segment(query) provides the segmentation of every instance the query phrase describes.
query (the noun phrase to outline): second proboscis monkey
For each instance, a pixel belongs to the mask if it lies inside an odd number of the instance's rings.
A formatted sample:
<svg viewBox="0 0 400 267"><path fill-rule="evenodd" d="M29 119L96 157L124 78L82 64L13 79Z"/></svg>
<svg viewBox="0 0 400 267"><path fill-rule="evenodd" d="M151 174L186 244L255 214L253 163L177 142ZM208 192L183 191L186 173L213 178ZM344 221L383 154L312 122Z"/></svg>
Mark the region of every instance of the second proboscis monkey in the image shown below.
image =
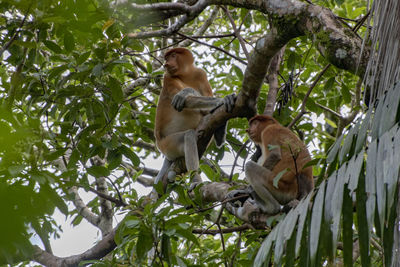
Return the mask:
<svg viewBox="0 0 400 267"><path fill-rule="evenodd" d="M155 132L156 144L159 150L164 154L166 158L162 167L154 182L157 183L160 181L171 164L176 158L185 157L186 170L191 171L197 171L199 167L199 159L198 155L196 129L202 118L212 110L219 106L224 105L227 112L231 112L234 106L235 99L235 95L230 95L222 99L213 97L212 90L207 78L206 72L194 65L194 58L191 52L185 48L173 48L165 53L165 71L162 89L157 106L155 124ZM224 141L226 127L226 123L219 128L214 134L217 145L221 145ZM200 174L195 173L193 180L193 184L201 182Z"/></svg>
<svg viewBox="0 0 400 267"><path fill-rule="evenodd" d="M311 159L310 155L304 143L290 130L282 125L271 116L263 115L257 115L249 120L249 128L247 131L252 141L261 148L261 155L258 159L257 163L253 161L247 162L245 168L246 177L251 185L247 191L254 199L256 203L263 212L269 214L275 214L281 211L281 207L288 204L293 201L295 203L313 190L314 184L311 166L305 166ZM238 192L231 192L230 196L237 194Z"/></svg>

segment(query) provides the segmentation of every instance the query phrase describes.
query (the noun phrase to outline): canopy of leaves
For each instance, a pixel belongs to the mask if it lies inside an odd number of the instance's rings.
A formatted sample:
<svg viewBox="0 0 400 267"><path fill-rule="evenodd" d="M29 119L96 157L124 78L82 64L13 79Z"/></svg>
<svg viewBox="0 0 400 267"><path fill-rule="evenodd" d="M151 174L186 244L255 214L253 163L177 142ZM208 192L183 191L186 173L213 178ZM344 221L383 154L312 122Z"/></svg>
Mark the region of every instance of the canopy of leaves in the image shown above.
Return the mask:
<svg viewBox="0 0 400 267"><path fill-rule="evenodd" d="M312 152L314 172L317 188L294 209L270 220L264 229L255 230L219 206L215 208L203 204L197 189L194 198L187 193L186 183L188 176L182 175L167 187L167 191L156 203L144 205L147 199L137 186L156 174L160 166L153 166L153 158L161 156L155 148L153 134L155 110L162 82L162 54L171 46L189 46L196 58L196 65L206 70L211 85L217 97L240 92L251 53L259 39L265 36L280 20L251 6L247 8L211 5L173 34L139 39L134 35L164 29L178 20L171 15L177 10L146 11L133 7L131 1L81 0L56 1L52 0L25 1L7 0L0 3L0 207L1 214L0 264L35 261L51 265L43 256L52 253L50 241L60 236L60 221L52 217L56 209L66 216L75 218L72 224L89 223L98 228L104 238L111 235L111 246L95 256L72 257L65 264L73 265L85 260L89 263L125 266L192 266L197 265L224 266L259 266L271 260L276 265L320 266L323 261L353 263L358 266L389 266L392 261L392 249L397 200L398 164L400 157L398 122L399 86L391 88L375 108L363 106L361 79L346 70L337 68L321 49L325 36L301 36L290 40L285 47L277 78L280 89L277 99L279 109L273 115L284 125L294 122L293 130L302 138ZM211 144L204 155L200 171L211 181L242 183L243 164L254 151L246 136L247 121L241 117L229 120L227 142L222 149ZM338 23L363 38L365 30L362 19L367 13L365 0L316 0L312 3L332 10ZM265 81L255 102L259 113L263 112L268 101L269 81ZM86 204L79 196L85 192L91 192L92 200ZM41 241L40 248L33 245L32 237ZM121 217L116 231L114 214ZM302 110L306 110L299 120L292 121ZM158 1L134 1L139 5ZM323 76L317 77L326 66ZM109 251L109 256L101 259Z"/></svg>

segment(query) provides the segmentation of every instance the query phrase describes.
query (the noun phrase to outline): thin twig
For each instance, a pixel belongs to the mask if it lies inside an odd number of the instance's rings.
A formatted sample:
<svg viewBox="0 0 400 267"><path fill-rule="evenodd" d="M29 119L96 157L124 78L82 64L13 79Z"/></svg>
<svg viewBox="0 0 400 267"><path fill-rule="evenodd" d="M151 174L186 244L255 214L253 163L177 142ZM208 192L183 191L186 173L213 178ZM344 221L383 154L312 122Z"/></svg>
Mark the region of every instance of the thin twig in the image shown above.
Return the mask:
<svg viewBox="0 0 400 267"><path fill-rule="evenodd" d="M208 228L204 230L202 229L193 229L192 232L194 234L201 234L216 235L221 233L221 232L225 234L227 233L240 232L250 229L255 229L250 224L246 223L240 226L222 229L220 230L209 230Z"/></svg>
<svg viewBox="0 0 400 267"><path fill-rule="evenodd" d="M246 148L247 148L247 146L250 141L250 139L246 141L239 149L235 157L231 171L229 178L229 182L233 181L232 180L235 167L236 167L237 161L242 151Z"/></svg>
<svg viewBox="0 0 400 267"><path fill-rule="evenodd" d="M207 208L200 209L195 211L191 213L188 214L190 215L197 213L200 213L213 209L218 206L222 205L228 202L234 201L247 197L251 196L248 194L242 194L244 195L237 196L232 198L226 199L223 201L219 203L213 205Z"/></svg>
<svg viewBox="0 0 400 267"><path fill-rule="evenodd" d="M32 1L28 8L24 16L24 17L19 26L19 29L15 31L14 35L11 38L0 50L0 57L1 59L3 52L7 50L16 39L22 28L25 23L26 19L30 9L33 2Z"/></svg>
<svg viewBox="0 0 400 267"><path fill-rule="evenodd" d="M234 32L235 36L238 40L247 59L248 61L249 59L249 53L246 47L246 45L243 38L240 34L240 29L237 28L234 20L231 14L227 8L226 7L222 7L222 8L230 21L232 26L232 28Z"/></svg>
<svg viewBox="0 0 400 267"><path fill-rule="evenodd" d="M192 40L194 42L210 47L222 52L231 57L237 60L241 63L245 65L248 63L238 57L230 53L223 49L213 45L208 44L208 43L197 40L191 37L186 35L179 32L177 32L177 34L185 38Z"/></svg>
<svg viewBox="0 0 400 267"><path fill-rule="evenodd" d="M242 232L244 230L240 230L242 231L239 231L239 236L237 241L237 245L235 250L232 256L230 267L234 267L234 262L237 254L240 250L240 246L241 242Z"/></svg>
<svg viewBox="0 0 400 267"><path fill-rule="evenodd" d="M331 65L329 62L324 68L318 75L309 89L304 98L301 105L301 109L299 113L297 115L291 122L287 127L287 128L291 129L293 126L306 112L305 106L309 96L314 88L322 77L323 75L328 69Z"/></svg>
<svg viewBox="0 0 400 267"><path fill-rule="evenodd" d="M122 200L114 198L108 195L98 191L97 190L90 187L89 186L88 191L89 191L94 193L100 197L111 202L115 203L117 207L123 206L124 207L128 206L129 205Z"/></svg>
<svg viewBox="0 0 400 267"><path fill-rule="evenodd" d="M216 221L216 224L218 228L218 230L220 234L221 241L223 252L227 251L226 250L225 244L224 237L220 223L220 220L222 216L223 212L225 208L225 204L223 204L221 208L220 212ZM224 263L225 267L228 267L226 257L224 257Z"/></svg>

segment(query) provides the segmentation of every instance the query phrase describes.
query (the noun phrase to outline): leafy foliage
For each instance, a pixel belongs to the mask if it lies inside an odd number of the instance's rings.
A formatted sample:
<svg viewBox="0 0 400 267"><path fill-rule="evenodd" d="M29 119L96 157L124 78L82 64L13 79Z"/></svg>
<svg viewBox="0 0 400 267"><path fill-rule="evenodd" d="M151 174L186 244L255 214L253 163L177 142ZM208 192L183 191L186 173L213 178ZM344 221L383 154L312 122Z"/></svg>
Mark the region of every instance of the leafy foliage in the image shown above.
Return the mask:
<svg viewBox="0 0 400 267"><path fill-rule="evenodd" d="M224 10L212 6L184 26L180 35L142 39L129 38L128 33L145 32L159 14L141 14L127 3L118 5L106 0L55 1L51 0L25 1L6 0L0 3L0 207L4 218L0 224L5 233L0 240L0 264L34 260L35 240L40 240L41 246L49 251L51 240L60 236L60 220L52 217L56 209L73 220L74 226L89 221L105 235L110 232L114 214L122 218L115 236L116 248L109 257L91 263L109 265L191 266L196 265L219 266L232 263L236 266L262 265L271 261L277 265L319 266L325 260L338 260L350 265L352 260L350 253L358 240L361 257L354 263L360 266L389 265L392 258L394 219L396 214L399 152L399 86L391 88L377 106L362 113L361 84L355 75L331 66L314 88L306 103L307 114L295 125L295 129L312 151L314 172L318 188L287 214L270 219L272 230L241 230L220 234L221 229L230 229L243 223L224 210L203 205L198 189L189 196L185 184L187 176L178 177L156 203L144 206L146 195L138 190L138 180L153 173L153 158L160 156L154 147L153 130L156 104L161 87L162 53L169 45L182 44L184 36L196 36L196 31L217 11L203 38L190 39L191 49L195 55L197 65L206 71L216 96L222 97L241 90L247 59L237 33L246 41L247 50L252 51L258 38L264 36L269 26L267 16L256 10L228 7ZM317 44L308 36L293 39L287 44L280 69L279 84L292 80L293 91L290 99L275 116L283 125L288 125L300 110L304 97L320 71L329 63L318 51ZM241 183L242 164L254 151L240 149L246 140L246 119L236 118L229 121L227 143L221 150L212 144L204 155L210 163L202 162L201 171L211 181L228 181L223 172L232 170L232 181ZM346 0L317 1L312 2L333 10L351 29L366 12L366 1ZM262 86L257 103L258 112L263 113L269 88L267 83ZM82 207L79 195L90 191L91 200ZM227 10L238 30L234 34ZM358 115L358 120L349 127L345 128ZM239 159L237 166L232 166L236 155ZM160 1L134 1L139 4ZM101 194L106 195L114 201L106 201ZM358 34L365 34L362 27Z"/></svg>

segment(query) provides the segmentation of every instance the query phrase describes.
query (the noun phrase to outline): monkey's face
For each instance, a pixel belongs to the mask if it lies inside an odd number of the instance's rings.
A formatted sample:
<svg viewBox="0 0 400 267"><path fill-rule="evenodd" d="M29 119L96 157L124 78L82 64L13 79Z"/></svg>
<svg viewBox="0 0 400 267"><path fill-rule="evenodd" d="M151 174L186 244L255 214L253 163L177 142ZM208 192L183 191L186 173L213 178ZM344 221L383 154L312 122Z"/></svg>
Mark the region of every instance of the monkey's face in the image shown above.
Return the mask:
<svg viewBox="0 0 400 267"><path fill-rule="evenodd" d="M168 73L172 76L177 75L177 73L179 69L178 58L178 54L175 52L171 52L166 58L166 60L164 64L164 67Z"/></svg>
<svg viewBox="0 0 400 267"><path fill-rule="evenodd" d="M249 136L252 141L258 144L261 143L261 133L264 127L263 126L261 121L257 120L252 120L249 125L249 128L246 130Z"/></svg>

